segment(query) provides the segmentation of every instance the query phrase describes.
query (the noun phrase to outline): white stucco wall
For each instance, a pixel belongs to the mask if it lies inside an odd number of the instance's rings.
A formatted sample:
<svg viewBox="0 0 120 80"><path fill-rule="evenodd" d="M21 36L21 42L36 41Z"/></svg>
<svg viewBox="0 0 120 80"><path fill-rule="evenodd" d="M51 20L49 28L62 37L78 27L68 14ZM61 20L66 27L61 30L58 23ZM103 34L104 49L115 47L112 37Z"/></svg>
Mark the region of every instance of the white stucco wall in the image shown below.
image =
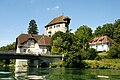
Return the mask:
<svg viewBox="0 0 120 80"><path fill-rule="evenodd" d="M38 54L36 55L41 54L49 54L51 52L47 50L49 50L49 47L45 46L39 46L37 43L33 46L35 47L31 46L33 47L23 47L21 48L17 47L16 53L23 53L34 54Z"/></svg>
<svg viewBox="0 0 120 80"><path fill-rule="evenodd" d="M16 53L20 53L20 47L19 49L18 44L17 46Z"/></svg>
<svg viewBox="0 0 120 80"><path fill-rule="evenodd" d="M93 48L97 50L98 51L108 51L109 50L109 46L106 44L99 44L95 45L91 45L90 48Z"/></svg>
<svg viewBox="0 0 120 80"><path fill-rule="evenodd" d="M65 33L67 31L67 27L65 27L65 23L60 23L62 24L56 24L45 28L45 34L47 35L51 35L51 36L56 32L60 31ZM60 25L60 27L57 27L57 25ZM49 33L50 31L51 33L52 34Z"/></svg>

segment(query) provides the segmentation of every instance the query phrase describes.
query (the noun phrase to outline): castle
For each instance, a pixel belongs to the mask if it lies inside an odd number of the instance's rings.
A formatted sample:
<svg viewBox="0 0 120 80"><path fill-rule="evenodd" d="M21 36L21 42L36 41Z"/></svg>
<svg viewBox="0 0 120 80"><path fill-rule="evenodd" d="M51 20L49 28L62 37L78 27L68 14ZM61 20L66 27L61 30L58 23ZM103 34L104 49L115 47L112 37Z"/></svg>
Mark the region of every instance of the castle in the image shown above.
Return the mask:
<svg viewBox="0 0 120 80"><path fill-rule="evenodd" d="M49 37L53 37L51 36L56 32L60 31L65 33L66 32L69 30L69 24L71 19L67 16L62 15L60 16L59 16L50 21L45 27L45 34L49 36Z"/></svg>

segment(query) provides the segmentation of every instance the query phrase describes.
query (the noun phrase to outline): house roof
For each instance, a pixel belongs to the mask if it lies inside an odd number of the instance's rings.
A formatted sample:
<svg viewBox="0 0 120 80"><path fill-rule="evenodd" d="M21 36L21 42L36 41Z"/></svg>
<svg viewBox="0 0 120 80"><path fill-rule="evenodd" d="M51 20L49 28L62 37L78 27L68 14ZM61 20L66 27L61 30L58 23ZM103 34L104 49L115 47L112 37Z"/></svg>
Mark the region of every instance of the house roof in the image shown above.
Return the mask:
<svg viewBox="0 0 120 80"><path fill-rule="evenodd" d="M60 16L59 16L55 18L46 25L45 27L49 27L48 26L60 23L67 23L67 20L71 20L68 16L64 16L62 15Z"/></svg>
<svg viewBox="0 0 120 80"><path fill-rule="evenodd" d="M106 36L102 36L100 37L96 37L92 40L89 42L89 46L90 45L103 44L112 43L112 39L110 37Z"/></svg>
<svg viewBox="0 0 120 80"><path fill-rule="evenodd" d="M25 43L30 39L34 39L38 44L39 45L51 46L50 45L51 38L45 35L41 35L31 34L20 34L17 38L17 43L19 47L21 46L25 46L24 43Z"/></svg>

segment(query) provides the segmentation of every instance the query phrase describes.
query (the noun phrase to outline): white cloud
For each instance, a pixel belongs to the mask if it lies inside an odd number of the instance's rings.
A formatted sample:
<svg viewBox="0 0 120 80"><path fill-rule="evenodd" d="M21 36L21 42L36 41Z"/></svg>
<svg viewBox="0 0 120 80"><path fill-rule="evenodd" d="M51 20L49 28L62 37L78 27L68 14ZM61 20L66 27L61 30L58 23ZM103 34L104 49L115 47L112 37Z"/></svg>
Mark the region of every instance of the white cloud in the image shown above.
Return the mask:
<svg viewBox="0 0 120 80"><path fill-rule="evenodd" d="M51 8L47 8L48 12L50 9Z"/></svg>
<svg viewBox="0 0 120 80"><path fill-rule="evenodd" d="M47 11L55 11L59 9L60 8L57 4L57 6L55 6L51 8L47 8Z"/></svg>
<svg viewBox="0 0 120 80"><path fill-rule="evenodd" d="M58 9L60 8L60 7L58 5L53 8Z"/></svg>

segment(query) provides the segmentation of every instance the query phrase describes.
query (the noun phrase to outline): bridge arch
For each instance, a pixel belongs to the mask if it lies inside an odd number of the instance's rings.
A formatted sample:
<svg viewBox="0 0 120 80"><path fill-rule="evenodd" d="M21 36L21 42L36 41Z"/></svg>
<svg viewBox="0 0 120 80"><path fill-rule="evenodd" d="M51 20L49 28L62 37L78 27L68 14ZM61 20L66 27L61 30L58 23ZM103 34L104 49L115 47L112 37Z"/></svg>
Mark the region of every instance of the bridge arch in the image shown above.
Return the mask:
<svg viewBox="0 0 120 80"><path fill-rule="evenodd" d="M47 62L42 62L41 65L41 67L49 67L49 63Z"/></svg>

